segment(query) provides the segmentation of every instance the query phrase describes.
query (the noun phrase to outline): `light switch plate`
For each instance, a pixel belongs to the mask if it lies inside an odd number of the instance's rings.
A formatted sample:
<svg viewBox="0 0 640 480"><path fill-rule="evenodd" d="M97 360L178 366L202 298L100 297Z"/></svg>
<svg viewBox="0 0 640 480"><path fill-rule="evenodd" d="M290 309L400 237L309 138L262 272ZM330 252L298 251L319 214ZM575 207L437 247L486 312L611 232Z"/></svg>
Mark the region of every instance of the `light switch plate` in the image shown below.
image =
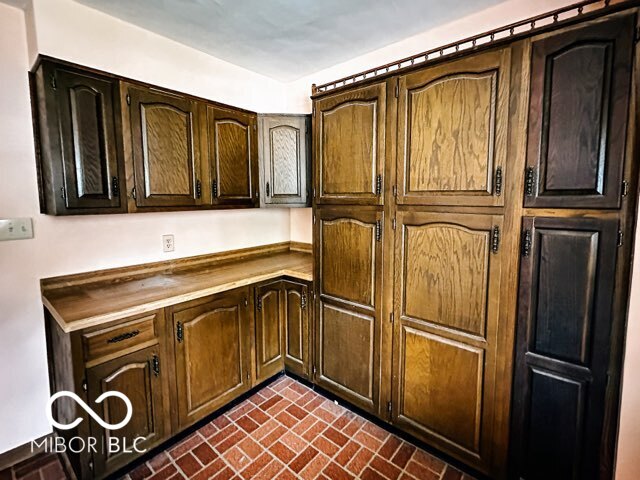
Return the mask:
<svg viewBox="0 0 640 480"><path fill-rule="evenodd" d="M164 235L162 236L163 246L163 252L170 252L174 251L175 247L174 242L174 235L172 234L167 234L169 235Z"/></svg>
<svg viewBox="0 0 640 480"><path fill-rule="evenodd" d="M0 219L0 241L4 241L24 239L28 239L33 238L33 233L32 218L13 218L11 219Z"/></svg>

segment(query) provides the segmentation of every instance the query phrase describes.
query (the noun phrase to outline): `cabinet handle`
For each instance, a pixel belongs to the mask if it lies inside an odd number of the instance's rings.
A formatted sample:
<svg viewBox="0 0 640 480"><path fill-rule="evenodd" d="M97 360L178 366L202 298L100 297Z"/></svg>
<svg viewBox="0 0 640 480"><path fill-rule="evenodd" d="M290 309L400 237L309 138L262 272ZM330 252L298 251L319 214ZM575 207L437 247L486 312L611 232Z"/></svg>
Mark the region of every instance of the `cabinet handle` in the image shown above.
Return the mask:
<svg viewBox="0 0 640 480"><path fill-rule="evenodd" d="M184 337L183 326L182 322L177 322L176 329L176 330L177 341L180 343L182 342Z"/></svg>
<svg viewBox="0 0 640 480"><path fill-rule="evenodd" d="M152 360L152 364L153 372L156 377L159 376L160 372L159 357L155 354L154 353Z"/></svg>
<svg viewBox="0 0 640 480"><path fill-rule="evenodd" d="M262 309L262 298L259 296L257 296L256 301L256 309L259 311L263 310Z"/></svg>
<svg viewBox="0 0 640 480"><path fill-rule="evenodd" d="M138 329L133 331L124 333L113 337L107 340L107 343L116 343L132 338L136 336L140 333Z"/></svg>
<svg viewBox="0 0 640 480"><path fill-rule="evenodd" d="M269 197L270 195L270 185L268 181L266 184L266 196Z"/></svg>

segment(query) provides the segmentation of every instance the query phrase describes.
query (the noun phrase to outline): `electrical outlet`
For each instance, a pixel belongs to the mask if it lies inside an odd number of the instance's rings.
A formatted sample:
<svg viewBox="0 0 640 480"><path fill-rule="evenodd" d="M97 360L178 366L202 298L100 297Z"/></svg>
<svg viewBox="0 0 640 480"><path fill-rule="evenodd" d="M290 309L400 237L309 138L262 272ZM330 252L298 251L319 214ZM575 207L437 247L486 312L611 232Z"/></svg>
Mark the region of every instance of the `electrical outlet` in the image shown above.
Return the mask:
<svg viewBox="0 0 640 480"><path fill-rule="evenodd" d="M169 235L164 235L162 236L163 246L163 251L166 252L170 252L174 251L175 247L174 242L174 235L172 234L167 234Z"/></svg>
<svg viewBox="0 0 640 480"><path fill-rule="evenodd" d="M0 219L0 241L27 239L33 238L33 233L32 218L14 218L12 219Z"/></svg>

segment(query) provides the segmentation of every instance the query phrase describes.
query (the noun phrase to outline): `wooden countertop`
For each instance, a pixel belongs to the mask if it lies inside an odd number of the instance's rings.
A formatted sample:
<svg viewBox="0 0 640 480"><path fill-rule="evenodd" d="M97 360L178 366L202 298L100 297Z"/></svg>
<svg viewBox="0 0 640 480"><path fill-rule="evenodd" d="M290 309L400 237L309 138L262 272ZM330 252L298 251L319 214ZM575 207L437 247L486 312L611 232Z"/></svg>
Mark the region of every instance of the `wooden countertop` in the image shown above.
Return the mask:
<svg viewBox="0 0 640 480"><path fill-rule="evenodd" d="M276 248L265 253L245 253L236 259L227 254L222 260L200 261L194 264L185 263L178 268L158 269L157 264L153 264L158 271L144 274L144 269L139 267L136 274L127 271L118 276L114 268L109 276L101 272L96 272L97 281L72 282L56 279L42 280L43 304L66 333L102 324L176 304L282 276L287 276L307 281L312 281L313 262L311 254L303 251L291 251L287 243L286 249ZM91 278L89 274L81 274L86 278Z"/></svg>

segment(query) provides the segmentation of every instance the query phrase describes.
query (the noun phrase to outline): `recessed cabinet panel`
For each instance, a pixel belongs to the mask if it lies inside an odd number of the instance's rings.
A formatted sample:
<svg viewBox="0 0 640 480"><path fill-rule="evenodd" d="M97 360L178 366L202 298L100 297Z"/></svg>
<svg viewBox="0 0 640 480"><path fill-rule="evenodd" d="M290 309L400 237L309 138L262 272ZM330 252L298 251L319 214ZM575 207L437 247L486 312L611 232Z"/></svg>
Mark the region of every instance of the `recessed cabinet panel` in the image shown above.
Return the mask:
<svg viewBox="0 0 640 480"><path fill-rule="evenodd" d="M224 204L253 205L257 199L258 189L256 125L257 120L256 115L234 110L212 106L207 106L209 153L211 172L211 191L214 204Z"/></svg>
<svg viewBox="0 0 640 480"><path fill-rule="evenodd" d="M494 414L505 407L494 403L498 362L507 360L499 358L497 334L502 317L499 306L503 257L501 242L503 218L496 215L431 213L402 211L396 214L396 271L394 337L393 418L395 423L440 449L484 471L489 469L492 454Z"/></svg>
<svg viewBox="0 0 640 480"><path fill-rule="evenodd" d="M276 282L256 287L255 314L256 349L256 364L257 382L261 382L276 374L284 369L284 325L283 286L281 281Z"/></svg>
<svg viewBox="0 0 640 480"><path fill-rule="evenodd" d="M509 83L510 50L506 49L483 54L416 72L399 78L398 122L398 165L399 203L413 204L478 205L503 205L502 193L505 171Z"/></svg>
<svg viewBox="0 0 640 480"><path fill-rule="evenodd" d="M521 264L514 400L514 412L512 428L513 466L519 478L527 480L548 479L598 479L605 404L605 395L611 350L610 342L617 243L618 220L591 218L524 218L523 223L526 253Z"/></svg>
<svg viewBox="0 0 640 480"><path fill-rule="evenodd" d="M291 281L283 281L284 303L286 315L286 331L285 364L286 370L303 377L308 378L309 374L310 348L310 318L312 305L309 296L309 285Z"/></svg>
<svg viewBox="0 0 640 480"><path fill-rule="evenodd" d="M207 415L250 388L251 383L248 362L250 344L247 308L245 301L247 293L242 291L221 294L202 304L173 312L173 330L176 355L176 368L180 426L187 426Z"/></svg>
<svg viewBox="0 0 640 480"><path fill-rule="evenodd" d="M533 42L532 47L531 81L527 165L530 170L525 205L535 207L617 208L619 203L626 135L635 22L632 16L625 16L571 30Z"/></svg>
<svg viewBox="0 0 640 480"><path fill-rule="evenodd" d="M382 83L329 97L318 101L315 106L315 133L314 146L317 155L316 198L317 203L337 203L382 204L385 136L386 85Z"/></svg>
<svg viewBox="0 0 640 480"><path fill-rule="evenodd" d="M202 194L201 185L202 179L198 119L195 102L159 92L133 87L129 89L133 153L135 168L135 190L132 194L138 207L198 205L202 203Z"/></svg>
<svg viewBox="0 0 640 480"><path fill-rule="evenodd" d="M98 452L94 454L94 470L97 475L110 472L132 461L134 453L120 451L110 454L107 448L111 436L117 437L120 446L124 437L131 446L135 438L142 437L135 446L140 449L148 449L163 440L165 415L167 415L168 405L162 395L162 375L164 371L164 359L160 359L158 347L150 347L105 363L87 370L87 388L90 404L104 421L110 424L116 424L122 421L127 413L127 406L120 397L110 396L99 403L95 402L103 393L115 391L122 393L130 400L133 413L129 422L123 428L116 430L103 429L97 422L92 422L91 427L92 435L98 439Z"/></svg>

